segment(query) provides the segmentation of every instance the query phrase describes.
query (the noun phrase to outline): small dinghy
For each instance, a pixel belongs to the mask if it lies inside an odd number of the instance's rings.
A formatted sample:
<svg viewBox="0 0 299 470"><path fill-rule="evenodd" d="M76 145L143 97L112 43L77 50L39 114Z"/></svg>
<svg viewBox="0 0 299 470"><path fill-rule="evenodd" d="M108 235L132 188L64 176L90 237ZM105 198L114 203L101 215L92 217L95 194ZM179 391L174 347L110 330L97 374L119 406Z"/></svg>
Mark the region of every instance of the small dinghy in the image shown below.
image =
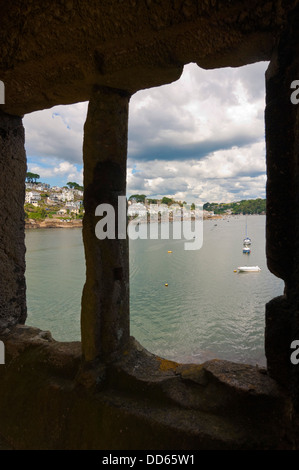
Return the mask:
<svg viewBox="0 0 299 470"><path fill-rule="evenodd" d="M241 272L260 272L261 270L262 269L258 266L240 266L242 267L238 267L238 271Z"/></svg>

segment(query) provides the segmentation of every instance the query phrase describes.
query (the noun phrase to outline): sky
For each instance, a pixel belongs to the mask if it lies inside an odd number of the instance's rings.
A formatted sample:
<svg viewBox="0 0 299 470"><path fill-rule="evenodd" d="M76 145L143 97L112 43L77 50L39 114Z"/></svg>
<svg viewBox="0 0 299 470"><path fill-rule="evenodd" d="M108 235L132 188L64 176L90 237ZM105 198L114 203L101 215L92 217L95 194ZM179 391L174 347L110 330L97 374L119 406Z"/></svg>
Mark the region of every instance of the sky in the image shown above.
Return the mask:
<svg viewBox="0 0 299 470"><path fill-rule="evenodd" d="M266 177L264 112L265 104L265 72L269 63L261 62L243 67L204 70L193 64L186 65L180 79L170 84L137 92L131 97L129 111L127 196L134 194L144 194L152 198L171 197L178 201L203 203L208 202L230 202L260 197L265 198ZM86 118L88 102L65 106L59 106L26 115L24 121L28 171L39 174L41 181L52 185L63 186L71 180L83 184L82 146L84 122Z"/></svg>

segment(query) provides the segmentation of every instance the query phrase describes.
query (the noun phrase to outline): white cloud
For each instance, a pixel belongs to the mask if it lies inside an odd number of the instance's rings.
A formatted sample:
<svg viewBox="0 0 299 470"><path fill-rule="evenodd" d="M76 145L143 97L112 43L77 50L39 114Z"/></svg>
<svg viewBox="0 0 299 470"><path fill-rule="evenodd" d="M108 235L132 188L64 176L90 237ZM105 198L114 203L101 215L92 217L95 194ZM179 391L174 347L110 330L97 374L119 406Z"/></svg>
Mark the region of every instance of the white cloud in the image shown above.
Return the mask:
<svg viewBox="0 0 299 470"><path fill-rule="evenodd" d="M208 139L217 141L231 139L243 136L251 137L255 140L263 134L264 126L260 111L264 109L265 100L264 95L251 88L251 83L241 78L245 75L244 69L255 69L256 80L264 91L264 73L267 65L263 63L248 66L242 69L243 74L237 75L240 69L202 70L193 63L186 66L180 80L174 83L154 89L140 91L131 98L130 109L129 155L138 160L140 156L138 150L143 154L145 146L153 147L158 144L163 144L172 148L174 144L185 145L196 142L204 142Z"/></svg>
<svg viewBox="0 0 299 470"><path fill-rule="evenodd" d="M156 197L166 195L186 199L200 198L206 201L226 201L254 197L265 197L264 108L265 104L264 75L267 63L258 63L246 67L211 70L202 70L193 63L186 66L180 80L169 85L141 91L135 94L130 100L128 160L128 195L141 192ZM87 110L87 103L79 103L72 106L60 106L25 116L24 121L26 132L26 147L30 171L40 174L42 178L66 182L70 180L82 182L82 158L83 128Z"/></svg>
<svg viewBox="0 0 299 470"><path fill-rule="evenodd" d="M164 162L160 160L136 163L134 169L129 167L128 176L128 194L143 192L148 195L153 194L160 196L166 195L176 197L179 192L182 199L189 200L200 198L203 202L212 201L217 202L216 197L223 201L230 201L246 198L265 197L265 146L262 141L241 149L237 147L227 150L214 152L201 160L192 160Z"/></svg>
<svg viewBox="0 0 299 470"><path fill-rule="evenodd" d="M35 157L48 157L65 160L74 163L82 164L83 127L86 115L87 103L77 103L77 104L66 106L61 106L29 114L24 117L26 151L28 156Z"/></svg>
<svg viewBox="0 0 299 470"><path fill-rule="evenodd" d="M39 175L41 179L45 182L49 179L54 178L59 178L59 180L66 181L61 184L65 185L68 181L74 181L80 184L84 183L83 182L83 169L78 170L76 166L66 161L60 162L57 166L49 167L44 167L37 165L29 165L29 170Z"/></svg>
<svg viewBox="0 0 299 470"><path fill-rule="evenodd" d="M265 98L264 93L264 74L267 64L262 63L236 69L226 69L205 71L192 64L186 67L180 80L170 85L137 93L131 101L128 186L128 194L143 192L149 195L155 193L156 197L166 195L183 199L199 198L203 200L235 200L250 197L265 197L265 170L264 115Z"/></svg>

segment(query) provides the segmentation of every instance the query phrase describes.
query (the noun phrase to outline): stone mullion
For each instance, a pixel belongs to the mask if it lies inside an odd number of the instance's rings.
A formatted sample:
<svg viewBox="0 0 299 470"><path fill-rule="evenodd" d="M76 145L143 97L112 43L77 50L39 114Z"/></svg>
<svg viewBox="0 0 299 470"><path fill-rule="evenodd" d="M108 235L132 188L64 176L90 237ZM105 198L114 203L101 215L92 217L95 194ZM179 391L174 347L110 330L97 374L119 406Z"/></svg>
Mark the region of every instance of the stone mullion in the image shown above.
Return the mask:
<svg viewBox="0 0 299 470"><path fill-rule="evenodd" d="M87 117L84 129L84 143L83 147L84 169L84 205L85 213L83 223L83 237L86 261L86 282L83 290L81 322L83 355L88 362L98 358L106 362L117 358L125 349L129 340L129 260L127 235L123 238L118 238L118 208L119 196L126 197L126 173L129 95L119 90L98 87L94 89L89 104ZM103 204L109 204L115 215L115 238L110 237L100 240L96 234L96 225L101 219L95 215L96 209Z"/></svg>

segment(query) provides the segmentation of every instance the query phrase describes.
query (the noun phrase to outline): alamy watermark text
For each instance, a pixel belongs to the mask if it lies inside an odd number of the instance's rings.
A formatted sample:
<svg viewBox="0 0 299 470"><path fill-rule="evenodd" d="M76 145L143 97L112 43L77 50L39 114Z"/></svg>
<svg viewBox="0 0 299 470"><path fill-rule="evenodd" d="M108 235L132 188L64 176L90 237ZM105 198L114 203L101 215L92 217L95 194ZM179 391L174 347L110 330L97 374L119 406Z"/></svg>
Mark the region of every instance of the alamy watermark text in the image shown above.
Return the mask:
<svg viewBox="0 0 299 470"><path fill-rule="evenodd" d="M296 90L291 93L290 101L291 99L292 104L297 105L299 102L299 80L294 80L291 84L291 89L295 89Z"/></svg>
<svg viewBox="0 0 299 470"><path fill-rule="evenodd" d="M5 347L3 342L1 340L0 343L0 365L6 364L5 363Z"/></svg>
<svg viewBox="0 0 299 470"><path fill-rule="evenodd" d="M297 365L299 362L299 340L293 340L290 346L291 349L295 349L292 353L290 357L291 362L293 365Z"/></svg>
<svg viewBox="0 0 299 470"><path fill-rule="evenodd" d="M180 207L177 203L170 206L163 204L151 204L147 207L140 203L132 204L127 211L127 204L125 196L118 196L117 216L113 206L109 204L102 204L98 205L95 211L95 215L101 219L96 223L95 231L96 236L99 240L110 239L126 239L127 235L131 240L142 239L171 239L185 239L184 250L198 250L202 247L203 241L203 208L202 204L194 204L193 209L187 203ZM127 215L131 219L127 226Z"/></svg>
<svg viewBox="0 0 299 470"><path fill-rule="evenodd" d="M5 86L3 82L1 80L0 82L0 104L5 104Z"/></svg>

